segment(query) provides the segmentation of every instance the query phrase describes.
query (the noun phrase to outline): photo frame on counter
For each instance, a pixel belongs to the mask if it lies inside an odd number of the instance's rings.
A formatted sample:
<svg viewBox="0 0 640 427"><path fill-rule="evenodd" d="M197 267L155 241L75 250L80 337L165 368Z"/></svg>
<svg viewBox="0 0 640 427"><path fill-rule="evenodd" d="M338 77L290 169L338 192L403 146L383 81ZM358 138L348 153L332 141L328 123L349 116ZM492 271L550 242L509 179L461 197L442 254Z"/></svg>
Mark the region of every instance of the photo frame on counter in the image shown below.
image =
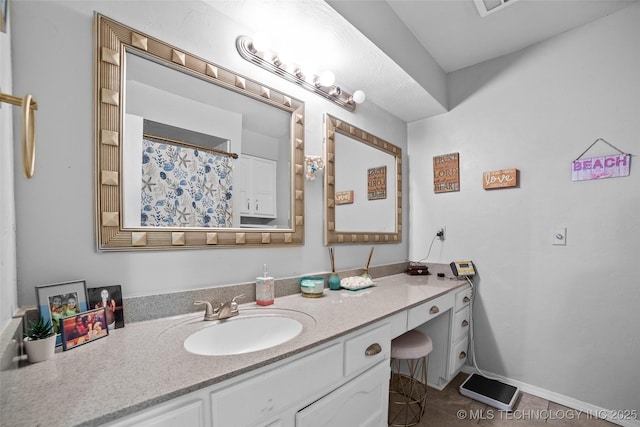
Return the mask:
<svg viewBox="0 0 640 427"><path fill-rule="evenodd" d="M121 286L119 285L110 285L101 287L89 288L87 290L90 309L102 308L106 308L106 316L108 329L111 330L121 328L125 326L124 321L124 315Z"/></svg>
<svg viewBox="0 0 640 427"><path fill-rule="evenodd" d="M87 311L78 314L62 318L60 322L61 324L61 335L63 350L68 350L104 337L109 334L106 322L106 308L100 308Z"/></svg>
<svg viewBox="0 0 640 427"><path fill-rule="evenodd" d="M89 308L86 289L86 283L83 279L74 281L35 286L38 302L38 308L40 316L46 321L50 321L53 325L56 336L56 346L62 345L61 328L60 319L71 316L87 311Z"/></svg>

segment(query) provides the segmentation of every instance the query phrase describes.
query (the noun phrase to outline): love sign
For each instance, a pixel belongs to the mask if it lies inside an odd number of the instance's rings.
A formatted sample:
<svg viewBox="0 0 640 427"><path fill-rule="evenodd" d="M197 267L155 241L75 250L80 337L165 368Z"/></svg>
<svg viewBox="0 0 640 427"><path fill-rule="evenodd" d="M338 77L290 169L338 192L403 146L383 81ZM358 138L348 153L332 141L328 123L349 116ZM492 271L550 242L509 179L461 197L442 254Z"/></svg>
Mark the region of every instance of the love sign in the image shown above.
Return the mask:
<svg viewBox="0 0 640 427"><path fill-rule="evenodd" d="M512 169L508 169L495 171L485 172L483 174L483 189L496 189L503 188L516 187L518 183L518 170L514 168Z"/></svg>

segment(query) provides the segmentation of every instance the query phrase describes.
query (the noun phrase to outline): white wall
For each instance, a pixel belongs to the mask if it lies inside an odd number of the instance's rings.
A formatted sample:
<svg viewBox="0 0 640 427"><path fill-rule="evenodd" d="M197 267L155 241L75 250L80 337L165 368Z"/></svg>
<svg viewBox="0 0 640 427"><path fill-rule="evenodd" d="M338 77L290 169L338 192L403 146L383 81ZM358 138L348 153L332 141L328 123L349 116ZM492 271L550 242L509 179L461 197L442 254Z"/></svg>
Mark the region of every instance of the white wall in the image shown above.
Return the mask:
<svg viewBox="0 0 640 427"><path fill-rule="evenodd" d="M429 261L473 260L477 266L476 346L479 368L602 408L640 411L638 396L640 349L640 283L640 165L636 162L640 147L640 3L623 11L520 52L450 74L451 112L409 124L410 192L410 258L423 258L438 227L446 226L447 240L435 243ZM594 141L601 137L625 152L634 154L630 177L597 181L570 182L571 163ZM432 156L460 152L461 191L453 193L433 194ZM520 188L488 191L482 189L482 172L516 167L520 172ZM567 246L551 246L555 226L567 226ZM605 144L599 144L584 157L617 153Z"/></svg>
<svg viewBox="0 0 640 427"><path fill-rule="evenodd" d="M388 153L365 144L349 136L335 133L335 153L336 157L335 166L335 184L336 192L347 191L354 191L353 203L345 204L336 204L335 213L336 232L346 231L361 232L377 232L392 233L396 232L396 157ZM368 193L369 183L368 170L386 166L386 179L387 197L380 199L368 200ZM357 163L352 159L358 159Z"/></svg>
<svg viewBox="0 0 640 427"><path fill-rule="evenodd" d="M16 282L16 240L15 231L16 225L14 200L13 151L20 152L19 137L14 143L12 124L12 120L14 116L20 117L21 109L8 103L0 103L0 110L0 332L4 329L12 317L18 305ZM12 88L11 59L11 27L9 19L6 33L0 32L0 93L22 97L27 94L14 93ZM17 168L16 175L21 174L21 159ZM20 175L17 179L24 179Z"/></svg>
<svg viewBox="0 0 640 427"><path fill-rule="evenodd" d="M36 172L33 180L16 183L19 304L35 304L35 285L85 278L88 286L120 283L125 297L171 292L254 280L266 262L275 278L330 271L328 251L323 245L323 207L322 180L306 183L305 204L305 243L303 247L254 249L248 248L119 253L97 253L94 232L94 144L93 139L94 9L122 23L165 41L305 101L305 152L310 155L322 155L323 114L329 113L377 135L406 149L406 125L392 116L365 103L353 114L242 59L236 51L235 40L238 35L252 33L203 3L179 1L12 1L15 91L19 93L30 91L39 103L37 122L38 144ZM337 269L364 267L370 245L349 245L337 248ZM407 234L405 230L402 244L377 245L372 265L402 262L407 258ZM406 199L404 212L408 212Z"/></svg>

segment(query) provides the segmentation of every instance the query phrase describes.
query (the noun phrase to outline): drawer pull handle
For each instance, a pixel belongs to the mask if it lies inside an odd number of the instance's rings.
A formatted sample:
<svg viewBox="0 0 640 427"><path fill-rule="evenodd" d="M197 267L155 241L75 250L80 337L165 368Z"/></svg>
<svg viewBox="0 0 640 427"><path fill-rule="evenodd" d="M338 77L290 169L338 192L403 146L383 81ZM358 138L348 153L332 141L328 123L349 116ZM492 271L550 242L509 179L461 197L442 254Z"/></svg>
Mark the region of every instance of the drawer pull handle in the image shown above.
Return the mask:
<svg viewBox="0 0 640 427"><path fill-rule="evenodd" d="M470 302L470 298L468 296L464 296L463 301L463 303L468 303Z"/></svg>
<svg viewBox="0 0 640 427"><path fill-rule="evenodd" d="M460 359L465 359L467 356L465 352L464 351L460 353L459 358Z"/></svg>
<svg viewBox="0 0 640 427"><path fill-rule="evenodd" d="M378 354L382 351L382 347L377 343L373 343L375 344L371 344L365 351L365 355L368 356L372 356Z"/></svg>
<svg viewBox="0 0 640 427"><path fill-rule="evenodd" d="M462 321L461 325L462 327L466 327L470 324L469 323L466 319Z"/></svg>
<svg viewBox="0 0 640 427"><path fill-rule="evenodd" d="M438 307L436 306L432 306L429 312L431 314L435 314L439 312L440 311Z"/></svg>

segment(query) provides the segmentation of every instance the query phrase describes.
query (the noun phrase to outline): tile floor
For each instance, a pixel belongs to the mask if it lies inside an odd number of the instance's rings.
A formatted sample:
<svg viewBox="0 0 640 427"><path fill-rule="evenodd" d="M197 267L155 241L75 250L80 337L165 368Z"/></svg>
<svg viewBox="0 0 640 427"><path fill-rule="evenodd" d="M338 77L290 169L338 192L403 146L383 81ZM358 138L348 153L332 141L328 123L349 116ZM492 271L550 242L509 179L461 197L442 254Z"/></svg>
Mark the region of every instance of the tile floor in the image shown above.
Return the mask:
<svg viewBox="0 0 640 427"><path fill-rule="evenodd" d="M477 425L484 426L537 426L548 425L560 427L612 427L614 424L544 399L522 392L513 412L506 413L461 395L457 389L468 375L461 372L444 390L440 391L432 388L428 388L425 415L422 421L415 427L449 427Z"/></svg>

